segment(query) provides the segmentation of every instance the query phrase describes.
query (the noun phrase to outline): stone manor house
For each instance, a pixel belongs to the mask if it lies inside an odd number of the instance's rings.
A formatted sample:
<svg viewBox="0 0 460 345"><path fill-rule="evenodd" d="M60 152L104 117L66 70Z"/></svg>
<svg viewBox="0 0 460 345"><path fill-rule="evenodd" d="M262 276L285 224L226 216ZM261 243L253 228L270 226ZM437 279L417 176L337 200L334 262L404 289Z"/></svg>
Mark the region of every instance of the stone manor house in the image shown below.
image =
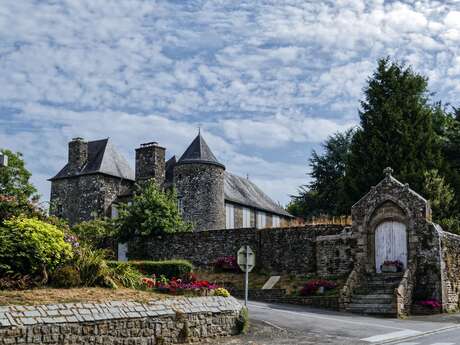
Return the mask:
<svg viewBox="0 0 460 345"><path fill-rule="evenodd" d="M86 142L81 138L76 138L69 142L67 163L51 180L50 213L68 220L72 224L101 217L116 217L116 203L128 202L133 193L135 185L152 179L165 188L175 187L178 195L178 205L185 220L192 222L196 231L219 229L280 227L288 224L293 217L265 194L261 189L248 179L237 176L228 172L223 164L218 161L201 135L199 133L177 162L175 155L166 162L165 157L166 149L155 142L143 144L135 150L135 170L133 171L126 159L117 151L110 140L106 139Z"/></svg>

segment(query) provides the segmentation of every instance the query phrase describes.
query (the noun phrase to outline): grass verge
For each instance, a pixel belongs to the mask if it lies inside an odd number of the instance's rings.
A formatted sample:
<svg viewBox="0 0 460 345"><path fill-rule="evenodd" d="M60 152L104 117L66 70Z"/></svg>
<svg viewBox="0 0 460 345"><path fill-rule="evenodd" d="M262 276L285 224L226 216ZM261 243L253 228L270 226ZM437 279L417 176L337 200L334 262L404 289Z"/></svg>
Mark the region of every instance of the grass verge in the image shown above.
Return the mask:
<svg viewBox="0 0 460 345"><path fill-rule="evenodd" d="M176 297L163 294L159 294L154 292L123 288L116 289L104 288L76 288L66 289L44 288L36 288L38 289L24 290L20 291L14 290L13 291L7 290L0 291L0 305L33 305L48 304L65 303L88 302L101 303L109 301L126 301L147 302L153 300L158 300Z"/></svg>

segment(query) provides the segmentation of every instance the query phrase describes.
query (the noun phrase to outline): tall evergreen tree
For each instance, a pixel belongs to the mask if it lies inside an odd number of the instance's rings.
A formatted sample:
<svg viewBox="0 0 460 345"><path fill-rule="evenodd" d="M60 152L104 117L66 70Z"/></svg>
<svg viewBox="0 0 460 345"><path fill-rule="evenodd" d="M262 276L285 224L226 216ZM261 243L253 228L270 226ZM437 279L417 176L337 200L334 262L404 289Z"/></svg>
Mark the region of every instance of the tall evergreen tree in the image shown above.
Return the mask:
<svg viewBox="0 0 460 345"><path fill-rule="evenodd" d="M390 166L394 169L396 178L411 185L413 189L423 193L425 185L424 172L434 169L439 169L442 164L440 145L433 127L433 108L428 102L427 79L421 75L416 73L409 67L393 62L387 58L379 61L377 70L369 80L364 92L365 100L361 102L360 119L360 127L352 140L351 151L346 171L345 186L349 207L368 191L371 186L379 182L382 177L382 172L385 167Z"/></svg>
<svg viewBox="0 0 460 345"><path fill-rule="evenodd" d="M343 198L345 169L348 158L351 140L353 136L353 130L351 129L341 133L336 133L328 138L323 147L324 151L321 154L314 150L309 161L311 169L311 173L312 181L307 185L300 188L298 196L294 197L288 208L291 213L297 216L309 217L311 216L326 215L335 216L348 214L349 210L345 209L344 199Z"/></svg>

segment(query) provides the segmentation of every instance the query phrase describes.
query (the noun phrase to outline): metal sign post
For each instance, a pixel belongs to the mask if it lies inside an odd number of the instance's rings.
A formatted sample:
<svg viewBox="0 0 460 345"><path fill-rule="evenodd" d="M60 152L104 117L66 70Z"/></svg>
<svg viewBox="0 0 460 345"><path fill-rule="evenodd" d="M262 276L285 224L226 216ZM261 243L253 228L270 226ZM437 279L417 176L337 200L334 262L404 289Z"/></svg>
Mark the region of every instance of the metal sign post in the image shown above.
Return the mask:
<svg viewBox="0 0 460 345"><path fill-rule="evenodd" d="M241 270L245 272L245 306L247 306L248 300L249 278L249 272L254 268L255 264L255 255L251 248L247 245L240 248L237 254L237 262Z"/></svg>

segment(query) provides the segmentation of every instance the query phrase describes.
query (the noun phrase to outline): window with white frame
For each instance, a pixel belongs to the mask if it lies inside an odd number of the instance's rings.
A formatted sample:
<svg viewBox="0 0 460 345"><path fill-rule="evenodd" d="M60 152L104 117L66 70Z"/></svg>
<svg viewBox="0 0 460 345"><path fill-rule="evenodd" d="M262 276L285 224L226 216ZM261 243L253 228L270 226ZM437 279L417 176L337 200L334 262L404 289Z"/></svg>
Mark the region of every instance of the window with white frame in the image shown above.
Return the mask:
<svg viewBox="0 0 460 345"><path fill-rule="evenodd" d="M243 228L250 228L251 226L251 211L249 208L245 207L243 207Z"/></svg>
<svg viewBox="0 0 460 345"><path fill-rule="evenodd" d="M272 215L272 227L280 227L280 217L277 215Z"/></svg>
<svg viewBox="0 0 460 345"><path fill-rule="evenodd" d="M257 227L258 229L265 228L266 226L266 216L265 212L259 211L257 213Z"/></svg>
<svg viewBox="0 0 460 345"><path fill-rule="evenodd" d="M226 204L226 229L233 229L234 227L234 206L230 204Z"/></svg>

